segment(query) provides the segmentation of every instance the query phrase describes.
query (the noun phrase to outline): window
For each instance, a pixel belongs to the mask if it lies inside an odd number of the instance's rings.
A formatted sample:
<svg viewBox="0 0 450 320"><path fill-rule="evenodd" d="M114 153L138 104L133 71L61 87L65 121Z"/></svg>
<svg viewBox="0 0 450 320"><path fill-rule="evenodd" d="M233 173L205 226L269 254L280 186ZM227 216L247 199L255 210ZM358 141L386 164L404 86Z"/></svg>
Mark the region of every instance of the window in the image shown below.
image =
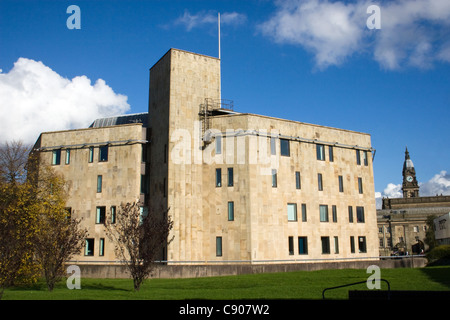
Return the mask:
<svg viewBox="0 0 450 320"><path fill-rule="evenodd" d="M302 210L302 221L305 222L307 221L307 209L306 204L303 203L301 206Z"/></svg>
<svg viewBox="0 0 450 320"><path fill-rule="evenodd" d="M288 221L297 221L297 204L293 203L288 203L287 208Z"/></svg>
<svg viewBox="0 0 450 320"><path fill-rule="evenodd" d="M364 236L359 236L358 239L358 245L359 253L365 253L367 252L366 247L366 237Z"/></svg>
<svg viewBox="0 0 450 320"><path fill-rule="evenodd" d="M355 253L355 248L354 237L352 236L350 236L350 243L351 253Z"/></svg>
<svg viewBox="0 0 450 320"><path fill-rule="evenodd" d="M294 255L294 240L292 236L289 236L288 239L289 255Z"/></svg>
<svg viewBox="0 0 450 320"><path fill-rule="evenodd" d="M233 168L229 168L227 169L228 173L228 186L230 187L234 185L234 181L232 180L234 180L233 175Z"/></svg>
<svg viewBox="0 0 450 320"><path fill-rule="evenodd" d="M368 166L368 155L367 151L363 151L363 161L365 166Z"/></svg>
<svg viewBox="0 0 450 320"><path fill-rule="evenodd" d="M102 206L98 206L100 207L96 207L96 224L103 224L105 221L106 207Z"/></svg>
<svg viewBox="0 0 450 320"><path fill-rule="evenodd" d="M320 173L318 173L318 189L319 191L323 191L323 187L322 174Z"/></svg>
<svg viewBox="0 0 450 320"><path fill-rule="evenodd" d="M101 193L102 191L102 175L98 175L97 178L97 193Z"/></svg>
<svg viewBox="0 0 450 320"><path fill-rule="evenodd" d="M228 221L234 221L234 203L235 202L232 201L228 202Z"/></svg>
<svg viewBox="0 0 450 320"><path fill-rule="evenodd" d="M339 253L339 248L338 237L336 236L334 236L334 253L337 254Z"/></svg>
<svg viewBox="0 0 450 320"><path fill-rule="evenodd" d="M66 149L66 153L65 162L66 165L70 164L70 149Z"/></svg>
<svg viewBox="0 0 450 320"><path fill-rule="evenodd" d="M218 168L216 170L216 187L221 187L221 170L222 169Z"/></svg>
<svg viewBox="0 0 450 320"><path fill-rule="evenodd" d="M94 239L90 238L86 239L85 240L85 256L93 256L94 254Z"/></svg>
<svg viewBox="0 0 450 320"><path fill-rule="evenodd" d="M343 181L343 176L338 176L339 188L339 192L344 192Z"/></svg>
<svg viewBox="0 0 450 320"><path fill-rule="evenodd" d="M222 257L222 237L216 237L216 256L220 257L221 255Z"/></svg>
<svg viewBox="0 0 450 320"><path fill-rule="evenodd" d="M356 150L356 164L359 165L361 164L360 150Z"/></svg>
<svg viewBox="0 0 450 320"><path fill-rule="evenodd" d="M417 233L418 231L419 233L419 226L414 226L413 228L413 232Z"/></svg>
<svg viewBox="0 0 450 320"><path fill-rule="evenodd" d="M108 147L107 145L105 146L101 146L99 149L99 162L107 162L108 160Z"/></svg>
<svg viewBox="0 0 450 320"><path fill-rule="evenodd" d="M301 185L300 172L298 171L295 172L295 177L296 189L301 189Z"/></svg>
<svg viewBox="0 0 450 320"><path fill-rule="evenodd" d="M357 222L360 223L364 223L365 221L364 207L357 206L356 208L357 218Z"/></svg>
<svg viewBox="0 0 450 320"><path fill-rule="evenodd" d="M104 238L100 238L99 249L99 256L104 256L104 252L105 240Z"/></svg>
<svg viewBox="0 0 450 320"><path fill-rule="evenodd" d="M336 205L332 205L332 216L333 222L337 222L337 209Z"/></svg>
<svg viewBox="0 0 450 320"><path fill-rule="evenodd" d="M93 162L94 154L94 147L89 147L89 155L88 162L91 163Z"/></svg>
<svg viewBox="0 0 450 320"><path fill-rule="evenodd" d="M59 150L53 150L52 153L52 165L60 165L61 153L61 149L57 149Z"/></svg>
<svg viewBox="0 0 450 320"><path fill-rule="evenodd" d="M326 205L319 205L320 217L320 222L328 222L328 206Z"/></svg>
<svg viewBox="0 0 450 320"><path fill-rule="evenodd" d="M316 146L316 150L317 160L321 160L324 161L325 159L325 146L320 144L317 144Z"/></svg>
<svg viewBox="0 0 450 320"><path fill-rule="evenodd" d="M353 223L353 210L352 206L349 206L348 209L349 219L349 223Z"/></svg>
<svg viewBox="0 0 450 320"><path fill-rule="evenodd" d="M277 187L277 173L276 169L272 169L272 187L275 188Z"/></svg>
<svg viewBox="0 0 450 320"><path fill-rule="evenodd" d="M285 139L280 139L280 154L283 156L290 156L290 149L289 140Z"/></svg>
<svg viewBox="0 0 450 320"><path fill-rule="evenodd" d="M271 155L276 155L276 138L271 137L270 142L271 151Z"/></svg>
<svg viewBox="0 0 450 320"><path fill-rule="evenodd" d="M334 153L333 146L329 146L329 160L330 162L334 162Z"/></svg>
<svg viewBox="0 0 450 320"><path fill-rule="evenodd" d="M215 147L215 153L217 154L221 154L222 152L222 136L218 135L216 136L215 137L216 144Z"/></svg>
<svg viewBox="0 0 450 320"><path fill-rule="evenodd" d="M112 224L116 223L116 206L111 206L111 222Z"/></svg>
<svg viewBox="0 0 450 320"><path fill-rule="evenodd" d="M329 237L321 237L322 253L323 254L329 254L330 252L330 241Z"/></svg>
<svg viewBox="0 0 450 320"><path fill-rule="evenodd" d="M308 254L307 237L298 237L298 253L301 254Z"/></svg>
<svg viewBox="0 0 450 320"><path fill-rule="evenodd" d="M149 175L145 174L146 175L141 175L140 188L141 189L140 192L142 194L148 194L149 192L149 186L150 182Z"/></svg>
<svg viewBox="0 0 450 320"><path fill-rule="evenodd" d="M363 187L362 178L360 177L358 177L358 188L359 194L363 194Z"/></svg>

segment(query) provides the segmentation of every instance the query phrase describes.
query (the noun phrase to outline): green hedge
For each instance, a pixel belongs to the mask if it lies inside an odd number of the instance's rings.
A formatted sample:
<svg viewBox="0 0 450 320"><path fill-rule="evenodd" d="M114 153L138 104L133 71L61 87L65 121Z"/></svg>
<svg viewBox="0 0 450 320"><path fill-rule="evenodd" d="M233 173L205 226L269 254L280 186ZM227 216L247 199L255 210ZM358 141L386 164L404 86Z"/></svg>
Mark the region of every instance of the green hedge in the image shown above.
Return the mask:
<svg viewBox="0 0 450 320"><path fill-rule="evenodd" d="M432 249L426 256L428 260L429 264L436 265L446 265L450 264L450 245L442 245Z"/></svg>

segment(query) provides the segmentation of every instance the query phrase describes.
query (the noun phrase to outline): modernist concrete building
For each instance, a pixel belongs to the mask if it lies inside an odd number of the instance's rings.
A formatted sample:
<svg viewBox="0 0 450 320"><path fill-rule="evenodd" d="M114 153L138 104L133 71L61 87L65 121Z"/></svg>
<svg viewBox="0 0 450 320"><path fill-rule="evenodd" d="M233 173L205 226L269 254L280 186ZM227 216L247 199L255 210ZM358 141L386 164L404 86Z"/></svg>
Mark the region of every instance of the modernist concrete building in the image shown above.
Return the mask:
<svg viewBox="0 0 450 320"><path fill-rule="evenodd" d="M44 162L60 161L54 167L65 175L71 189L71 198L68 204L74 213L84 217L90 231L90 239L85 240L88 246L78 259L92 261L115 261L112 247L102 230L102 211L117 208L121 202L140 199L147 210L163 210L168 208L174 223L172 233L174 240L166 249L164 259L171 263L258 263L358 259L379 256L370 134L233 111L232 102L221 99L220 59L171 48L150 70L150 82L148 124L130 122L126 117L97 120L91 128L41 134L36 147L43 151ZM69 154L69 164L64 164Z"/></svg>

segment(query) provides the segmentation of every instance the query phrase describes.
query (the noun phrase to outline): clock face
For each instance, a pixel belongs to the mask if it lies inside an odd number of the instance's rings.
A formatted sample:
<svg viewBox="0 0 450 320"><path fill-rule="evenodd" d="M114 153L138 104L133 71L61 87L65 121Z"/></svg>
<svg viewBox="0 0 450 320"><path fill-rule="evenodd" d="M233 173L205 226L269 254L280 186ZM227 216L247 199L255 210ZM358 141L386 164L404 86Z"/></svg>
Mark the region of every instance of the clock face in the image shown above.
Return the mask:
<svg viewBox="0 0 450 320"><path fill-rule="evenodd" d="M413 177L411 176L407 176L406 179L408 182L412 182L413 181Z"/></svg>

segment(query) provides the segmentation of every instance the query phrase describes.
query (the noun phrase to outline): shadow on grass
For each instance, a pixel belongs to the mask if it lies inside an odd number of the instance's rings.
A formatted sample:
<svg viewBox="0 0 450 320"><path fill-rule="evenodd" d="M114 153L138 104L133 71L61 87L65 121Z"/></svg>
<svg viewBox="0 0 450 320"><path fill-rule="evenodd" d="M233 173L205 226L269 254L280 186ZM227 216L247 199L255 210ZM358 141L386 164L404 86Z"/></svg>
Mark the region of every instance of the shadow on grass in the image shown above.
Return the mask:
<svg viewBox="0 0 450 320"><path fill-rule="evenodd" d="M450 289L450 266L446 265L448 266L429 266L421 269L422 272L428 277L435 282L437 282L445 286Z"/></svg>

